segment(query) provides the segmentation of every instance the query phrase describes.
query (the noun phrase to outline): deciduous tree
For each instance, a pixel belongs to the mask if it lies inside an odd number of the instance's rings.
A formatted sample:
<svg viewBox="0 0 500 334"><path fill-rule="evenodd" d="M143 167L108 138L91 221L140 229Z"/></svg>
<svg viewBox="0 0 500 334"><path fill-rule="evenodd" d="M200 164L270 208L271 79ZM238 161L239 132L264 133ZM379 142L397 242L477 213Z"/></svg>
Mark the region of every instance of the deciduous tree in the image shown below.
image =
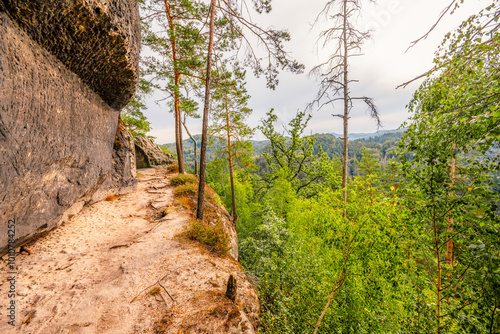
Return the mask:
<svg viewBox="0 0 500 334"><path fill-rule="evenodd" d="M311 116L303 112L298 112L296 116L289 123L289 127L285 129L286 135L276 131L275 124L277 117L272 108L267 114L267 118L262 121L263 125L258 127L270 142L270 147L268 151L263 154L266 159L270 173L265 173L265 177L269 183L283 173L285 179L291 183L297 195L309 197L315 195L319 190L321 186L319 185L324 178L331 178L328 183L335 183L334 179L336 174L333 168L333 163L319 145L315 154L315 144L316 140L314 136L304 136L304 131Z"/></svg>
<svg viewBox="0 0 500 334"><path fill-rule="evenodd" d="M492 192L491 173L499 170L499 155L490 153L498 147L500 138L500 76L499 71L500 45L498 0L477 15L472 16L462 24L458 30L447 35L440 50L436 53L435 66L414 96L410 106L413 116L407 132L400 143L402 164L404 176L412 181L411 192L406 198L413 212L410 223L421 246L416 249L427 264L419 268L432 278L432 287L435 292L433 323L436 333L447 332L456 326L467 332L495 332L499 327L499 305L497 297L499 293L498 260L500 245L496 236L498 229L498 195ZM449 255L451 241L453 246L453 256Z"/></svg>

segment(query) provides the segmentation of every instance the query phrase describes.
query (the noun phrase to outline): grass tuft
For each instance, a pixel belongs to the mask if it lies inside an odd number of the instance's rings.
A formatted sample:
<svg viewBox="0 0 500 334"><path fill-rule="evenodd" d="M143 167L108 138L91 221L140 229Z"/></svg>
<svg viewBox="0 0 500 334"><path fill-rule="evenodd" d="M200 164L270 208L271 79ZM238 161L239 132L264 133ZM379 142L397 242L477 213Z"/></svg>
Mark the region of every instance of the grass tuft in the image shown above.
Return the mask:
<svg viewBox="0 0 500 334"><path fill-rule="evenodd" d="M174 195L177 197L181 197L185 196L196 195L198 191L198 185L189 183L187 184L181 185L177 187L176 188L174 191Z"/></svg>
<svg viewBox="0 0 500 334"><path fill-rule="evenodd" d="M193 219L188 223L186 233L187 231L187 237L192 240L196 240L207 246L209 250L214 252L220 255L225 255L230 251L229 241L227 235L226 235L221 223L217 221L215 224L213 224L195 219Z"/></svg>
<svg viewBox="0 0 500 334"><path fill-rule="evenodd" d="M178 173L179 169L179 166L177 162L174 162L174 163L167 165L166 170L167 168L167 172L171 173L176 172Z"/></svg>
<svg viewBox="0 0 500 334"><path fill-rule="evenodd" d="M179 174L171 179L170 183L172 184L170 185L177 186L187 184L197 184L198 182L197 177L191 174Z"/></svg>

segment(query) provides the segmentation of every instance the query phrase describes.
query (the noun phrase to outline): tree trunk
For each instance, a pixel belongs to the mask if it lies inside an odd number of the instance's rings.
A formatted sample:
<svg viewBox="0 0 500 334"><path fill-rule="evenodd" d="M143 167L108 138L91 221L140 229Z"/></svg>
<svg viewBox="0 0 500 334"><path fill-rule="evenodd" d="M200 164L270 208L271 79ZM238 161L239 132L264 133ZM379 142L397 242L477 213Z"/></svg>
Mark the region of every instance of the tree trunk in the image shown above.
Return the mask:
<svg viewBox="0 0 500 334"><path fill-rule="evenodd" d="M208 118L210 102L211 71L212 63L213 44L214 36L214 25L216 4L216 0L211 0L210 9L211 13L210 22L210 30L207 58L207 62L205 95L203 117L201 146L200 159L200 171L198 195L197 212L197 219L203 220L204 212L204 198L205 180L206 158L207 142L208 122Z"/></svg>
<svg viewBox="0 0 500 334"><path fill-rule="evenodd" d="M232 210L231 214L233 219L233 222L236 226L237 220L236 208L235 201L235 193L234 184L233 173L232 152L231 143L230 128L229 115L229 111L227 108L227 95L226 98L226 116L227 136L227 140L228 156L229 164L230 178L231 188L232 206Z"/></svg>
<svg viewBox="0 0 500 334"><path fill-rule="evenodd" d="M192 136L187 127L185 123L186 120L184 119L183 125L188 135L193 142L194 148L194 171L195 175L198 175L197 160L197 143L196 139Z"/></svg>
<svg viewBox="0 0 500 334"><path fill-rule="evenodd" d="M438 232L436 212L436 208L434 206L433 213L433 217L434 239L434 250L437 262L436 265L436 275L437 273L436 283L437 293L436 300L437 330L437 334L441 334L441 307L442 275L441 255L440 248L439 236ZM435 200L433 197L433 202L435 206Z"/></svg>
<svg viewBox="0 0 500 334"><path fill-rule="evenodd" d="M176 145L177 157L179 169L179 173L184 174L183 144L182 139L181 117L180 112L180 72L178 64L177 51L177 41L175 35L175 27L169 1L165 0L166 14L168 19L169 25L171 32L170 40L172 48L172 55L174 70L174 101L175 123L175 131Z"/></svg>
<svg viewBox="0 0 500 334"><path fill-rule="evenodd" d="M344 208L343 213L345 219L347 216L346 212L347 196L347 192L348 164L347 166L348 158L348 130L349 108L348 74L348 52L347 29L347 0L344 0L343 15L343 41L344 45L343 66L343 95L344 105L343 128L343 163L342 186L344 190Z"/></svg>
<svg viewBox="0 0 500 334"><path fill-rule="evenodd" d="M454 254L454 249L453 240L450 238L447 242L447 248L446 263L450 264L453 268ZM453 187L454 183L456 164L455 158L452 157L451 162L450 180L451 179L450 187ZM453 216L452 218L451 213L450 211L450 215L448 218L448 232L453 233ZM454 142L452 146L453 153L455 152L456 146ZM453 196L453 195L450 191L449 197Z"/></svg>

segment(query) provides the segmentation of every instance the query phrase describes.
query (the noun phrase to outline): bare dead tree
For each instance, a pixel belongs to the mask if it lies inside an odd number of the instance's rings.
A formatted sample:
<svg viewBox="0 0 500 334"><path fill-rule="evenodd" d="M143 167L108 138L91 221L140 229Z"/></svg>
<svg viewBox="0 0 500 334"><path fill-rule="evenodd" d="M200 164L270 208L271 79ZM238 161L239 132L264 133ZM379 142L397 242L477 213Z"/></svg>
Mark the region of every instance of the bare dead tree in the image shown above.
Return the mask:
<svg viewBox="0 0 500 334"><path fill-rule="evenodd" d="M333 27L322 32L317 43L322 42L322 48L326 47L333 42L334 46L334 52L326 61L316 66L311 70L310 74L321 79L319 91L317 97L308 107L312 108L316 104L320 109L326 105L333 104L338 101L343 101L343 114L333 114L332 116L341 118L343 122L343 162L342 185L344 192L344 217L346 217L348 168L348 125L351 111L353 107L353 101L358 100L364 101L370 111L370 115L380 128L381 123L378 111L371 97L352 97L349 90L350 84L357 81L350 79L349 72L350 58L360 55L361 46L370 36L369 32L363 32L355 27L355 22L361 11L361 0L330 0L325 6L316 19L315 25L322 16L333 22ZM372 2L376 0L366 0Z"/></svg>

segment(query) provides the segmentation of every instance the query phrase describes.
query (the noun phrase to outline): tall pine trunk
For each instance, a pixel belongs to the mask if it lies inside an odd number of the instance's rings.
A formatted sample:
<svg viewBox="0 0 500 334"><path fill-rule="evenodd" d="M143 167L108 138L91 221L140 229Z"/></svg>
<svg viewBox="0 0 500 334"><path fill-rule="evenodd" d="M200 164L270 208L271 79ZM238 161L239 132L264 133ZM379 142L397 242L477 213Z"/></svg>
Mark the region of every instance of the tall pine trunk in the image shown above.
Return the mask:
<svg viewBox="0 0 500 334"><path fill-rule="evenodd" d="M228 157L229 163L230 179L231 187L232 209L232 213L233 223L236 224L237 222L237 218L235 200L235 194L234 183L233 172L232 153L231 140L230 129L229 110L227 104L227 94L226 96L226 117L227 135L227 139Z"/></svg>
<svg viewBox="0 0 500 334"><path fill-rule="evenodd" d="M180 110L180 72L177 54L177 41L175 33L175 26L173 16L171 10L169 1L165 0L166 13L170 28L171 32L170 40L172 49L172 56L174 68L174 101L175 123L176 153L177 152L178 163L179 173L183 174L184 172L183 146L182 137L181 119Z"/></svg>
<svg viewBox="0 0 500 334"><path fill-rule="evenodd" d="M205 180L206 158L207 142L208 122L208 118L210 103L211 78L212 58L214 38L214 25L216 4L216 0L211 0L210 9L210 20L209 41L207 57L206 83L205 88L205 93L203 118L201 146L200 159L200 170L198 194L197 213L197 219L202 220L204 215L204 200Z"/></svg>

